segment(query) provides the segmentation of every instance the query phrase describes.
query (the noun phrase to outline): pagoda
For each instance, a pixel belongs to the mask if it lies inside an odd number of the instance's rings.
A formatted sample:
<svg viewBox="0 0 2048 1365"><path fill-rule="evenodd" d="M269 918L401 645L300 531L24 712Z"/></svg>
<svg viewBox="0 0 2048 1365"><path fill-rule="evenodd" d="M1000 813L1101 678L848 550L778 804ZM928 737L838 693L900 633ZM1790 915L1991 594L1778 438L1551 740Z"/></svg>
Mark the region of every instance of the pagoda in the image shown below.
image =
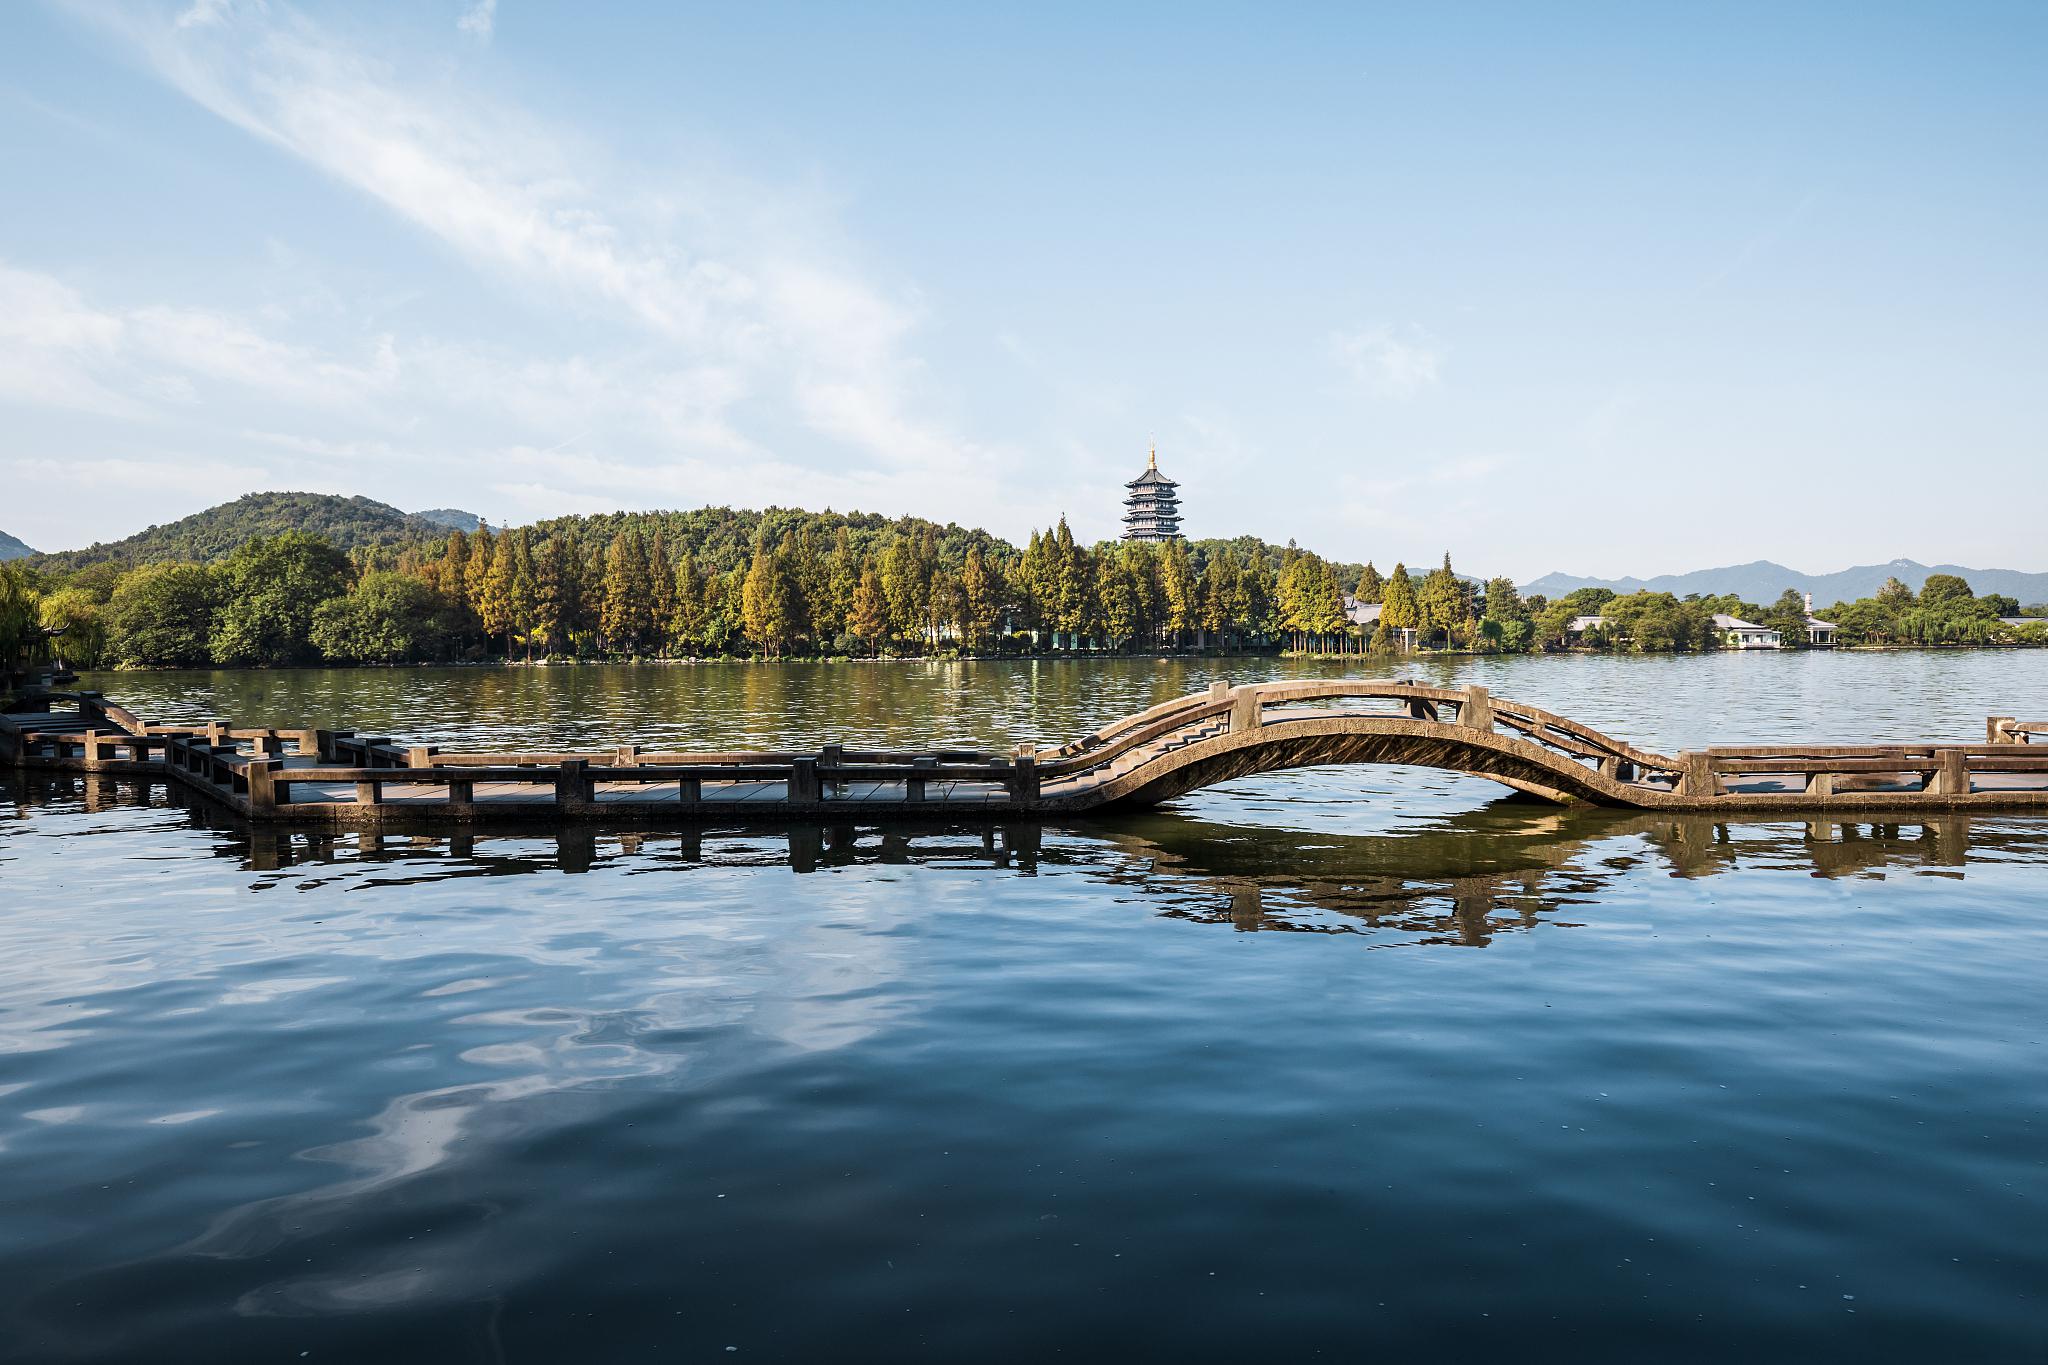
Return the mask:
<svg viewBox="0 0 2048 1365"><path fill-rule="evenodd" d="M1147 471L1125 485L1129 491L1125 500L1124 541L1163 542L1181 538L1177 484L1158 471L1155 446L1150 450Z"/></svg>

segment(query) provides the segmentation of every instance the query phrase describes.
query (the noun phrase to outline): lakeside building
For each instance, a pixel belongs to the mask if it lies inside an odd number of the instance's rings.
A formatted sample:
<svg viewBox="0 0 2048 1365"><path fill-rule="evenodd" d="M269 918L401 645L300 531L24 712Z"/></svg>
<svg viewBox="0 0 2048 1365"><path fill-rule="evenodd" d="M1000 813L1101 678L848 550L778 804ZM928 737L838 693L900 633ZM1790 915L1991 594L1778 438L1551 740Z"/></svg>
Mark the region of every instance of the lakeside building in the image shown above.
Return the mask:
<svg viewBox="0 0 2048 1365"><path fill-rule="evenodd" d="M1354 596L1346 594L1343 600L1344 612L1347 623L1360 631L1369 640L1380 628L1384 610L1383 604L1362 602ZM1393 633L1396 638L1393 642L1398 649L1405 652L1415 649L1418 632L1415 628L1395 628Z"/></svg>
<svg viewBox="0 0 2048 1365"><path fill-rule="evenodd" d="M1123 520L1125 541L1164 542L1180 538L1181 534L1177 484L1158 471L1155 446L1149 451L1147 471L1125 485L1128 490Z"/></svg>
<svg viewBox="0 0 2048 1365"><path fill-rule="evenodd" d="M1779 630L1743 620L1725 613L1714 613L1713 620L1714 628L1720 632L1724 646L1740 650L1753 649L1778 649L1783 645Z"/></svg>
<svg viewBox="0 0 2048 1365"><path fill-rule="evenodd" d="M1833 647L1838 625L1818 618L1813 613L1813 598L1811 592L1805 592L1804 597L1805 623L1809 645L1817 647Z"/></svg>

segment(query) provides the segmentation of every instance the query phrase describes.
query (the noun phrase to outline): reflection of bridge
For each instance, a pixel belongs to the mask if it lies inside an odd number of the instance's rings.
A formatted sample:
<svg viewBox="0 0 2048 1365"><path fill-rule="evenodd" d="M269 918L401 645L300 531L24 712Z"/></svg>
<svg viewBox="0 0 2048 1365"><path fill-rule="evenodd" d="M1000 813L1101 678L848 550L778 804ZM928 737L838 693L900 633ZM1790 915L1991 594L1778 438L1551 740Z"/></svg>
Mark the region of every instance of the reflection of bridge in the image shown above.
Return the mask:
<svg viewBox="0 0 2048 1365"><path fill-rule="evenodd" d="M834 743L809 752L646 753L629 744L607 752L458 754L335 730L152 725L92 693L37 692L0 718L0 754L18 766L159 775L251 819L337 825L556 820L986 819L1153 805L1203 787L1280 769L1347 764L1407 764L1477 775L1551 802L1661 811L1821 811L1840 813L1989 808L2048 811L2048 754L2032 750L2048 724L1990 718L1985 742L1721 747L1662 756L1547 711L1466 689L1361 679L1214 687L1140 712L1057 749L1014 752L858 750Z"/></svg>
<svg viewBox="0 0 2048 1365"><path fill-rule="evenodd" d="M798 875L824 868L929 863L1035 875L1047 866L1144 890L1162 916L1248 931L1386 935L1394 942L1475 947L1542 924L1573 926L1621 880L1646 874L1706 879L1748 868L1793 869L1824 878L1876 876L1903 869L1961 878L1979 862L2038 862L2048 855L2048 827L2039 822L1948 812L1856 820L1810 815L1796 819L1609 811L1501 802L1383 834L1318 833L1305 842L1301 830L1152 816L1055 834L1029 819L923 825L792 822L769 828L692 823L663 830L560 821L538 839L528 829L457 826L429 832L374 826L348 829L244 821L203 798L148 778L58 772L24 775L14 793L24 812L53 801L95 812L178 803L195 826L221 832L213 851L263 875L334 865L402 864L407 881L482 878L544 869L579 874L624 859L639 869L687 874L696 869L783 862ZM258 892L291 883L261 876L249 885Z"/></svg>

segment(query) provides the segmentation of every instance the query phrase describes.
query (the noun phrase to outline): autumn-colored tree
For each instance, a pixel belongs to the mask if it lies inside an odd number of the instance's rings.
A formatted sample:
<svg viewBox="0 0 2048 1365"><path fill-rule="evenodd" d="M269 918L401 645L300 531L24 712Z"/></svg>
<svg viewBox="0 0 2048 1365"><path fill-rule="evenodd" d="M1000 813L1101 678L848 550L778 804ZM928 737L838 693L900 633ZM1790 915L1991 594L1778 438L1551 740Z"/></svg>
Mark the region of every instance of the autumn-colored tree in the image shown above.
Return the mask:
<svg viewBox="0 0 2048 1365"><path fill-rule="evenodd" d="M846 624L848 632L855 637L868 643L872 652L878 654L881 644L888 634L890 619L889 605L879 571L870 564L863 572L854 591Z"/></svg>

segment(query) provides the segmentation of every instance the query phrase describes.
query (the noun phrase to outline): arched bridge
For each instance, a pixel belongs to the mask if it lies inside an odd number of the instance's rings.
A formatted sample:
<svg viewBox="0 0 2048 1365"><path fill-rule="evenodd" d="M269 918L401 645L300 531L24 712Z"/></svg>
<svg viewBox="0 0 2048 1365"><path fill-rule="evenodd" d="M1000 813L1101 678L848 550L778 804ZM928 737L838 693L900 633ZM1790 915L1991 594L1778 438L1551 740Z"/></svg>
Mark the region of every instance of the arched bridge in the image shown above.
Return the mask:
<svg viewBox="0 0 2048 1365"><path fill-rule="evenodd" d="M459 753L334 730L149 723L96 694L34 690L0 715L0 759L20 768L160 779L253 820L339 825L456 824L572 819L746 821L1030 818L1150 805L1211 785L1274 770L1346 764L1403 764L1476 775L1548 801L1646 810L1892 812L1983 807L2048 812L2048 723L1989 717L1984 742L1713 747L1667 755L1645 750L1560 715L1475 688L1451 689L1406 682L1349 679L1228 686L1166 702L1055 749L883 751L830 744L805 752L647 752L631 744L589 753Z"/></svg>

